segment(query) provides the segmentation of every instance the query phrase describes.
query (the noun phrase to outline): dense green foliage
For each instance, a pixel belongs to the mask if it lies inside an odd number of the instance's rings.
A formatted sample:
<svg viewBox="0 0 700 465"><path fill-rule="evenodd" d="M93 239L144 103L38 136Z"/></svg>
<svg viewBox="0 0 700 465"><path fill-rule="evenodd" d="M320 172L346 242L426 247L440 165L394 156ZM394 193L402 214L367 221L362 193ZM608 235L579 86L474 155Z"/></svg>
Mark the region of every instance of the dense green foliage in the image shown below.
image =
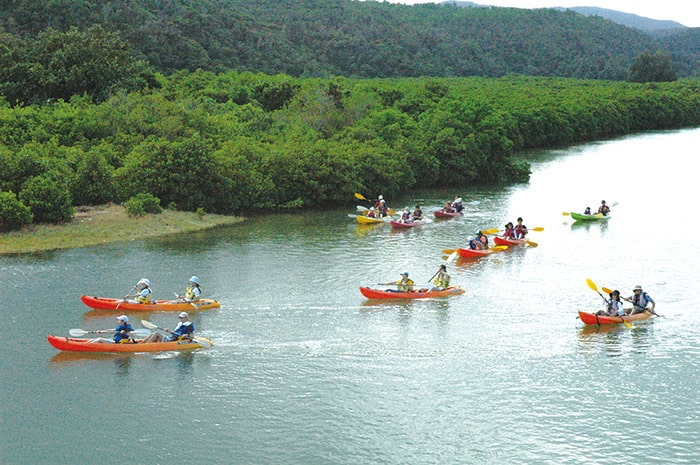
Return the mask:
<svg viewBox="0 0 700 465"><path fill-rule="evenodd" d="M105 100L109 95L118 91L134 91L156 83L147 63L134 59L128 46L114 33L108 33L100 26L93 26L84 33L72 27L65 33L50 29L26 40L9 40L0 54L0 93L11 103L42 103L52 99L68 100L75 95L88 95L96 102Z"/></svg>
<svg viewBox="0 0 700 465"><path fill-rule="evenodd" d="M374 1L330 0L171 0L166 2L150 0L117 1L113 0L16 0L4 3L0 17L0 29L17 37L31 38L48 29L66 32L73 26L86 32L96 25L116 33L160 72L168 74L184 69L219 71L234 70L307 77L344 76L348 77L499 76L514 74L600 79L624 80L634 59L641 54L661 49L669 53L679 76L698 75L697 42L674 42L674 36L665 37L663 44L652 36L598 17L550 9L531 10L508 8L465 8L447 4L423 4L410 6Z"/></svg>
<svg viewBox="0 0 700 465"><path fill-rule="evenodd" d="M61 222L69 218L72 207L111 201L122 202L144 193L166 206L191 211L232 214L241 210L317 206L354 202L353 192L398 194L418 187L523 182L529 179L529 166L515 155L523 148L560 146L652 129L676 128L700 124L700 81L641 84L528 77L486 78L347 79L309 79L231 72L220 74L184 71L160 80L160 87L141 92L120 93L98 104L85 96L43 105L11 106L0 101L0 191L18 193L20 202L31 209L35 221Z"/></svg>
<svg viewBox="0 0 700 465"><path fill-rule="evenodd" d="M18 229L28 225L32 222L32 215L30 209L16 198L17 196L13 192L0 192L0 232L5 232Z"/></svg>
<svg viewBox="0 0 700 465"><path fill-rule="evenodd" d="M630 73L628 79L631 82L668 82L676 80L676 75L673 69L670 57L659 52L654 54L645 53L636 58L630 69Z"/></svg>
<svg viewBox="0 0 700 465"><path fill-rule="evenodd" d="M126 201L124 205L126 213L130 216L137 217L145 216L147 213L156 214L160 214L163 210L160 204L160 199L149 193L139 193Z"/></svg>

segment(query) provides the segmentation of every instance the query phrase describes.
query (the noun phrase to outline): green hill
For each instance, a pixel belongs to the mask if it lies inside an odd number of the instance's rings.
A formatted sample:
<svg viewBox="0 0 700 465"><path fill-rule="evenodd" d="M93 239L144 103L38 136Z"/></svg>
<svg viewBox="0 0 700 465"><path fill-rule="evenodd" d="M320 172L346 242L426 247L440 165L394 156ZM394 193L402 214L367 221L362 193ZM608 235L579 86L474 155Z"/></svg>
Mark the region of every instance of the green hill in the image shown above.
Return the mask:
<svg viewBox="0 0 700 465"><path fill-rule="evenodd" d="M663 43L639 30L623 26L597 16L585 16L574 12L549 9L528 10L511 8L468 8L447 4L424 4L411 6L372 1L330 0L174 0L166 2L151 0L112 1L104 0L54 0L50 2L17 0L3 3L0 29L14 36L29 37L49 28L65 31L74 26L83 31L98 23L108 31L117 32L160 72L169 73L184 69L218 71L230 70L288 74L299 77L328 77L338 75L349 77L486 76L494 77L512 74L619 80L625 79L632 61L641 53L673 49L674 66L682 77L698 73L697 53L675 40L676 34Z"/></svg>

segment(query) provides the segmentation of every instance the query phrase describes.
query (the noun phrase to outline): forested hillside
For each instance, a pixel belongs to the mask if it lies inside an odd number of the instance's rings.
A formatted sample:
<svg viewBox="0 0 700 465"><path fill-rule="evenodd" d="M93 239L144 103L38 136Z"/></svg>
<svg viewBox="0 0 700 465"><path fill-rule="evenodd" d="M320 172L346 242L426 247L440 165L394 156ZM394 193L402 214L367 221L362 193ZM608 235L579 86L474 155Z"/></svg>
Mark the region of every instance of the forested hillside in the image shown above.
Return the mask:
<svg viewBox="0 0 700 465"><path fill-rule="evenodd" d="M347 77L501 76L510 74L624 80L634 59L642 53L656 53L662 46L657 40L637 30L621 26L605 19L550 9L530 10L506 8L467 8L445 4L424 4L411 6L371 1L330 0L171 0L166 2L154 0L54 0L47 2L32 0L3 1L0 28L15 37L28 37L50 28L65 32L73 25L82 31L99 23L106 31L116 32L158 70L167 73L183 69L221 71L230 70L288 74L299 77L326 77L340 75ZM680 77L698 73L697 53L682 43L676 45L671 37L662 47L674 50L673 63Z"/></svg>

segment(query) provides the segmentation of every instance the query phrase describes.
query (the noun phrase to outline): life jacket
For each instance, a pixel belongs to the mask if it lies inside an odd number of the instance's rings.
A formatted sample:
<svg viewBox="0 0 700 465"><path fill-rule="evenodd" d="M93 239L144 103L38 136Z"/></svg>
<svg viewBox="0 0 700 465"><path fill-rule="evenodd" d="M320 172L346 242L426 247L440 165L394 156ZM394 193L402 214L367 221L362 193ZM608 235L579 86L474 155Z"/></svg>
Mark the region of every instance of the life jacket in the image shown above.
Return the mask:
<svg viewBox="0 0 700 465"><path fill-rule="evenodd" d="M411 279L403 280L404 279L397 281L397 289L401 292L407 292L411 291L412 288L414 283Z"/></svg>
<svg viewBox="0 0 700 465"><path fill-rule="evenodd" d="M145 287L134 299L140 303L151 303L151 297L152 291L149 287Z"/></svg>
<svg viewBox="0 0 700 465"><path fill-rule="evenodd" d="M512 228L510 229L505 229L503 236L504 238L509 239L515 239L515 233L513 229Z"/></svg>
<svg viewBox="0 0 700 465"><path fill-rule="evenodd" d="M189 300L197 300L201 293L201 289L196 284L195 286L187 288L185 294L185 298Z"/></svg>
<svg viewBox="0 0 700 465"><path fill-rule="evenodd" d="M449 276L443 273L440 273L434 278L433 283L438 287L443 288L447 288L449 285L450 281Z"/></svg>
<svg viewBox="0 0 700 465"><path fill-rule="evenodd" d="M652 301L651 299L646 292L640 292L638 296L636 294L634 297L632 302L635 309L646 309L647 305Z"/></svg>
<svg viewBox="0 0 700 465"><path fill-rule="evenodd" d="M134 331L133 327L129 324L124 325L120 325L115 328L116 333L113 338L113 343L129 342L129 336L130 338L129 332ZM126 331L126 333L122 333L122 331Z"/></svg>

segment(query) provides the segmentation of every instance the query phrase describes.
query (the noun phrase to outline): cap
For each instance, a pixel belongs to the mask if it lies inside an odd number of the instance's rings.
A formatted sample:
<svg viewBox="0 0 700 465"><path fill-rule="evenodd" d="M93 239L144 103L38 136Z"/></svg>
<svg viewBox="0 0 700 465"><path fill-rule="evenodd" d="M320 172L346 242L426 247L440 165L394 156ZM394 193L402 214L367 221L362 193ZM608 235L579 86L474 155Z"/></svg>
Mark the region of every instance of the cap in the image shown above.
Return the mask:
<svg viewBox="0 0 700 465"><path fill-rule="evenodd" d="M381 200L383 200L383 198L384 200L383 195L379 195L378 199Z"/></svg>
<svg viewBox="0 0 700 465"><path fill-rule="evenodd" d="M409 275L409 273L407 272L403 272L401 273L400 274L400 275L408 277Z"/></svg>
<svg viewBox="0 0 700 465"><path fill-rule="evenodd" d="M640 291L642 290L642 286L640 285L636 285L634 288L634 290L640 290Z"/></svg>
<svg viewBox="0 0 700 465"><path fill-rule="evenodd" d="M118 322L119 321L122 321L126 323L128 323L128 317L125 315L121 315L117 317Z"/></svg>
<svg viewBox="0 0 700 465"><path fill-rule="evenodd" d="M186 312L182 312L179 314L179 318L188 318L188 314Z"/></svg>
<svg viewBox="0 0 700 465"><path fill-rule="evenodd" d="M199 284L199 278L196 276L192 276L189 281L194 283Z"/></svg>

